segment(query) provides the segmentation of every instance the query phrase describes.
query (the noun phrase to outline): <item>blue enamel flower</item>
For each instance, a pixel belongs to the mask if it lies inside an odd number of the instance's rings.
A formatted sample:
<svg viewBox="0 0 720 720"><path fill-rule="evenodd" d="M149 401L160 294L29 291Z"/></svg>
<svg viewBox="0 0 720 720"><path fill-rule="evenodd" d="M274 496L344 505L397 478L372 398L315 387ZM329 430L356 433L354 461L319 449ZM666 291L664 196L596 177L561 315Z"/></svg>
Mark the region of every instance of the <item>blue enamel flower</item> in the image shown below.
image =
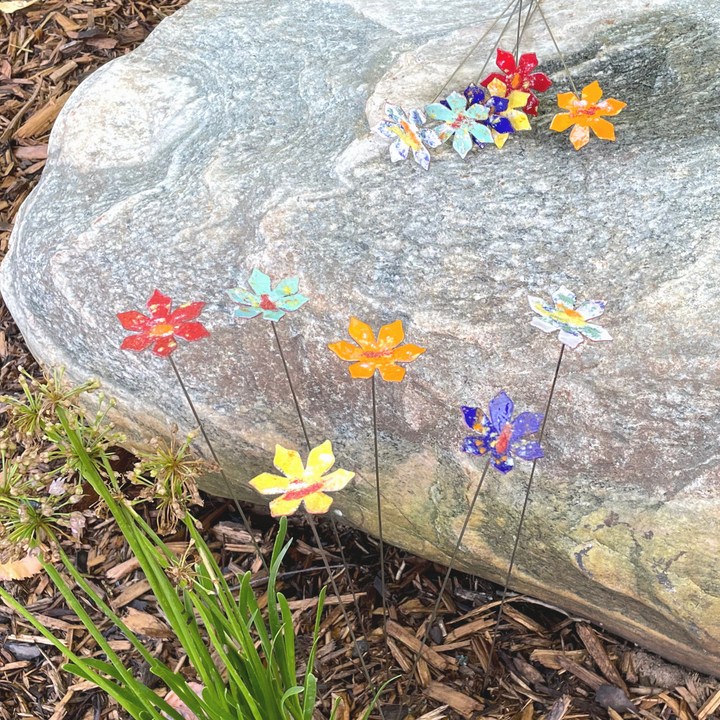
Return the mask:
<svg viewBox="0 0 720 720"><path fill-rule="evenodd" d="M507 112L509 105L509 99L503 97L491 95L485 88L471 83L465 90L464 93L468 103L468 107L472 107L477 104L487 108L488 114L483 123L496 133L501 135L516 132L510 120L506 117L500 116L500 113ZM480 142L474 136L474 140L481 148L485 144Z"/></svg>
<svg viewBox="0 0 720 720"><path fill-rule="evenodd" d="M228 289L227 292L231 299L240 305L234 309L234 316L238 318L252 318L262 313L262 318L277 322L288 312L297 310L309 299L298 292L299 284L299 278L288 278L281 280L273 291L269 276L254 268L249 281L249 284L253 292L240 288Z"/></svg>
<svg viewBox="0 0 720 720"><path fill-rule="evenodd" d="M540 430L543 417L541 413L522 412L513 419L514 401L502 390L489 404L489 417L477 408L462 406L463 415L469 428L480 433L476 436L466 437L463 442L462 451L481 456L490 453L492 465L501 473L507 473L514 468L514 456L526 460L534 460L545 456L538 442L526 438Z"/></svg>

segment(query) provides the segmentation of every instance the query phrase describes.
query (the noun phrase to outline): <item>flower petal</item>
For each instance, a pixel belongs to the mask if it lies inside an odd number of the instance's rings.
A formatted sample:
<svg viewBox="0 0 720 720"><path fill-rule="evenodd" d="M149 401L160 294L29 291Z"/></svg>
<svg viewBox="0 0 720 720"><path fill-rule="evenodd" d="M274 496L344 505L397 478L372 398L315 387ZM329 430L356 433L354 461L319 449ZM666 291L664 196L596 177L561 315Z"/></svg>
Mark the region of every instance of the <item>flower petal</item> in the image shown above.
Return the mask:
<svg viewBox="0 0 720 720"><path fill-rule="evenodd" d="M260 301L259 297L243 288L234 288L226 290L228 295L234 302L251 307L260 307Z"/></svg>
<svg viewBox="0 0 720 720"><path fill-rule="evenodd" d="M533 318L530 323L532 327L533 326L547 333L556 332L559 328L560 330L562 326L553 324L552 318L543 319L539 318Z"/></svg>
<svg viewBox="0 0 720 720"><path fill-rule="evenodd" d="M539 101L536 95L530 93L526 104L523 111L529 115L536 117L538 115Z"/></svg>
<svg viewBox="0 0 720 720"><path fill-rule="evenodd" d="M290 484L291 480L289 478L276 475L269 473L262 473L249 482L252 487L262 494L280 494L285 492Z"/></svg>
<svg viewBox="0 0 720 720"><path fill-rule="evenodd" d="M597 104L599 110L597 114L607 116L616 116L627 104L613 98L609 98Z"/></svg>
<svg viewBox="0 0 720 720"><path fill-rule="evenodd" d="M509 119L505 117L501 117L494 115L489 118L489 124L494 131L499 134L509 134L515 131Z"/></svg>
<svg viewBox="0 0 720 720"><path fill-rule="evenodd" d="M500 391L496 397L491 400L489 404L489 414L492 428L498 432L502 431L505 425L510 421L514 407L514 403L504 391Z"/></svg>
<svg viewBox="0 0 720 720"><path fill-rule="evenodd" d="M370 326L360 321L356 317L351 317L348 333L363 349L375 349L375 339L374 334Z"/></svg>
<svg viewBox="0 0 720 720"><path fill-rule="evenodd" d="M291 515L299 508L302 499L298 498L299 499L286 500L281 496L271 502L269 506L272 517L279 517Z"/></svg>
<svg viewBox="0 0 720 720"><path fill-rule="evenodd" d="M564 286L561 286L552 293L551 297L556 308L572 309L575 307L576 299L576 295Z"/></svg>
<svg viewBox="0 0 720 720"><path fill-rule="evenodd" d="M575 334L563 329L558 334L558 339L564 344L568 346L572 349L574 349L583 342L583 337L579 334Z"/></svg>
<svg viewBox="0 0 720 720"><path fill-rule="evenodd" d="M281 310L274 311L270 310L263 310L262 315L263 319L275 322L277 322L286 314L285 311Z"/></svg>
<svg viewBox="0 0 720 720"><path fill-rule="evenodd" d="M161 337L156 341L152 351L156 355L162 357L168 356L176 349L178 344L173 336Z"/></svg>
<svg viewBox="0 0 720 720"><path fill-rule="evenodd" d="M443 121L445 122L450 121L455 118L456 114L440 103L435 103L430 105L426 106L425 110L428 116L432 119Z"/></svg>
<svg viewBox="0 0 720 720"><path fill-rule="evenodd" d="M381 350L396 348L404 340L404 333L401 320L397 320L392 323L382 326L379 332L376 345Z"/></svg>
<svg viewBox="0 0 720 720"><path fill-rule="evenodd" d="M486 120L489 114L489 109L484 105L480 104L476 104L471 106L466 110L465 115L466 117L474 120L481 121Z"/></svg>
<svg viewBox="0 0 720 720"><path fill-rule="evenodd" d="M185 303L174 310L170 316L169 323L174 324L196 319L200 314L205 303L202 302Z"/></svg>
<svg viewBox="0 0 720 720"><path fill-rule="evenodd" d="M508 97L508 109L512 110L524 107L529 99L530 94L526 92L516 91L512 91Z"/></svg>
<svg viewBox="0 0 720 720"><path fill-rule="evenodd" d="M426 349L413 344L406 344L394 350L392 357L392 362L412 362L423 353L424 353Z"/></svg>
<svg viewBox="0 0 720 720"><path fill-rule="evenodd" d="M465 128L460 128L455 134L453 142L453 147L463 160L472 148L472 142L469 131Z"/></svg>
<svg viewBox="0 0 720 720"><path fill-rule="evenodd" d="M467 105L467 100L464 95L454 91L446 99L446 101L456 116L460 111L464 111Z"/></svg>
<svg viewBox="0 0 720 720"><path fill-rule="evenodd" d="M582 99L593 105L597 104L600 100L602 96L602 91L597 81L594 82L584 87L582 91Z"/></svg>
<svg viewBox="0 0 720 720"><path fill-rule="evenodd" d="M557 96L557 103L560 108L569 111L573 110L575 106L579 101L576 95L571 92L566 93L559 93Z"/></svg>
<svg viewBox="0 0 720 720"><path fill-rule="evenodd" d="M346 341L340 341L328 345L328 348L343 360L350 361L358 360L361 356L362 352L361 348Z"/></svg>
<svg viewBox="0 0 720 720"><path fill-rule="evenodd" d="M378 365L378 369L383 380L387 382L400 382L404 379L406 372L405 368L392 364L386 364L382 365Z"/></svg>
<svg viewBox="0 0 720 720"><path fill-rule="evenodd" d="M413 155L415 160L422 168L426 170L429 168L430 160L430 156L428 150L424 146L420 146L422 147L413 151Z"/></svg>
<svg viewBox="0 0 720 720"><path fill-rule="evenodd" d="M146 334L139 334L137 335L132 335L125 338L122 342L120 349L138 352L145 350L150 345L154 342L154 338Z"/></svg>
<svg viewBox="0 0 720 720"><path fill-rule="evenodd" d="M583 326L578 326L577 330L589 339L593 341L608 341L612 340L612 336L603 327L589 323Z"/></svg>
<svg viewBox="0 0 720 720"><path fill-rule="evenodd" d="M438 147L441 143L441 141L435 130L427 128L419 128L417 132L420 140L432 148Z"/></svg>
<svg viewBox="0 0 720 720"><path fill-rule="evenodd" d="M371 132L390 139L396 139L396 133L391 129L396 126L387 121L383 121L375 125L371 130Z"/></svg>
<svg viewBox="0 0 720 720"><path fill-rule="evenodd" d="M530 74L529 77L529 87L538 91L543 92L549 89L552 83L548 76L541 72Z"/></svg>
<svg viewBox="0 0 720 720"><path fill-rule="evenodd" d="M390 103L386 101L385 108L385 113L388 118L396 124L405 118L405 114L401 107Z"/></svg>
<svg viewBox="0 0 720 720"><path fill-rule="evenodd" d="M317 480L335 464L335 458L332 449L331 441L327 440L320 445L314 448L309 452L306 464L305 477L311 476Z"/></svg>
<svg viewBox="0 0 720 720"><path fill-rule="evenodd" d="M589 142L590 136L590 132L588 127L584 127L576 124L570 134L569 138L576 150L578 150L585 146Z"/></svg>
<svg viewBox="0 0 720 720"><path fill-rule="evenodd" d="M170 297L163 295L160 291L156 289L147 304L147 306L151 314L152 318L156 319L163 318L167 318L170 314L172 301Z"/></svg>
<svg viewBox="0 0 720 720"><path fill-rule="evenodd" d="M601 117L595 117L590 120L589 126L598 138L606 140L615 141L615 130L613 124Z"/></svg>
<svg viewBox="0 0 720 720"><path fill-rule="evenodd" d="M501 70L507 74L511 74L516 72L518 68L515 62L513 54L507 51L498 48L497 51L496 64Z"/></svg>
<svg viewBox="0 0 720 720"><path fill-rule="evenodd" d="M355 475L355 473L342 469L338 469L322 478L323 486L323 490L327 492L338 491L345 488Z"/></svg>
<svg viewBox="0 0 720 720"><path fill-rule="evenodd" d="M531 440L529 441L524 441L512 449L513 454L516 456L529 461L545 457L540 445L537 441Z"/></svg>
<svg viewBox="0 0 720 720"><path fill-rule="evenodd" d="M472 83L465 89L464 94L467 100L469 106L480 103L480 104L484 104L487 97L487 93L484 87L478 86ZM498 74L494 73L486 79L488 82L493 80L495 75L501 78L503 77ZM486 85L486 81L480 84L482 85Z"/></svg>
<svg viewBox="0 0 720 720"><path fill-rule="evenodd" d="M299 286L299 278L285 278L276 285L274 290L270 294L270 299L275 300L285 297L291 296L298 292Z"/></svg>
<svg viewBox="0 0 720 720"><path fill-rule="evenodd" d="M185 322L177 326L174 331L174 334L190 342L197 341L210 336L210 332L199 322Z"/></svg>
<svg viewBox="0 0 720 720"><path fill-rule="evenodd" d="M507 91L508 89L506 84L503 80L495 79L488 84L488 89L491 95L503 98L507 97Z"/></svg>
<svg viewBox="0 0 720 720"><path fill-rule="evenodd" d="M585 320L589 320L601 316L604 312L606 304L605 301L591 301L589 300L584 302L575 309L578 314Z"/></svg>
<svg viewBox="0 0 720 720"><path fill-rule="evenodd" d="M509 456L505 456L497 457L493 455L491 460L491 464L502 474L506 474L512 470L514 466L514 462L513 458Z"/></svg>
<svg viewBox="0 0 720 720"><path fill-rule="evenodd" d="M503 147L506 141L509 136L509 133L498 133L493 130L493 139L496 146L500 149Z"/></svg>
<svg viewBox="0 0 720 720"><path fill-rule="evenodd" d="M307 302L309 298L298 293L298 294L282 297L275 301L276 306L281 309L287 311L293 311L298 309Z"/></svg>
<svg viewBox="0 0 720 720"><path fill-rule="evenodd" d="M468 453L479 456L486 454L489 450L489 448L484 437L467 437L463 440L462 451Z"/></svg>
<svg viewBox="0 0 720 720"><path fill-rule="evenodd" d="M462 406L461 409L462 409L465 421L469 428L486 434L490 430L489 421L486 415L477 408L466 406Z"/></svg>
<svg viewBox="0 0 720 720"><path fill-rule="evenodd" d="M249 308L244 306L240 306L235 308L233 314L236 318L240 318L247 319L255 317L263 311L259 308Z"/></svg>
<svg viewBox="0 0 720 720"><path fill-rule="evenodd" d="M316 492L304 498L305 507L308 513L313 514L323 514L328 511L333 502L332 497L321 492Z"/></svg>
<svg viewBox="0 0 720 720"><path fill-rule="evenodd" d="M361 361L353 364L349 366L350 375L355 379L364 379L371 378L377 367L377 363L373 361Z"/></svg>
<svg viewBox="0 0 720 720"><path fill-rule="evenodd" d="M126 312L118 313L117 317L124 329L136 332L141 332L147 330L154 325L151 319L137 311L128 311Z"/></svg>
<svg viewBox="0 0 720 720"><path fill-rule="evenodd" d="M448 124L443 124L434 129L440 141L443 142L451 137L455 132L455 128Z"/></svg>
<svg viewBox="0 0 720 720"><path fill-rule="evenodd" d="M522 412L513 421L513 430L509 442L509 444L512 448L514 444L519 442L528 435L536 433L540 429L544 415L540 413Z"/></svg>
<svg viewBox="0 0 720 720"><path fill-rule="evenodd" d="M489 128L483 124L476 124L471 128L471 133L475 139L479 144L483 144L493 142L492 135Z"/></svg>
<svg viewBox="0 0 720 720"><path fill-rule="evenodd" d="M515 131L530 130L532 129L526 114L518 110L514 110L508 113L508 117Z"/></svg>
<svg viewBox="0 0 720 720"><path fill-rule="evenodd" d="M274 459L274 466L289 478L294 478L299 479L303 477L304 473L304 467L300 456L298 452L293 450L287 449L277 444Z"/></svg>
<svg viewBox="0 0 720 720"><path fill-rule="evenodd" d="M526 53L521 55L518 62L518 70L523 74L529 74L531 70L538 66L538 62L537 57L535 53Z"/></svg>
<svg viewBox="0 0 720 720"><path fill-rule="evenodd" d="M554 116L550 125L550 129L558 132L562 132L574 125L576 120L568 113L559 113Z"/></svg>
<svg viewBox="0 0 720 720"><path fill-rule="evenodd" d="M399 137L390 146L389 153L390 151L390 157L392 162L398 162L407 159L409 150L409 146Z"/></svg>
<svg viewBox="0 0 720 720"><path fill-rule="evenodd" d="M408 113L408 118L410 122L418 126L422 125L426 122L426 118L423 112L419 109L411 109Z"/></svg>
<svg viewBox="0 0 720 720"><path fill-rule="evenodd" d="M253 269L249 282L251 287L257 295L270 294L271 292L271 284L269 276L257 269Z"/></svg>

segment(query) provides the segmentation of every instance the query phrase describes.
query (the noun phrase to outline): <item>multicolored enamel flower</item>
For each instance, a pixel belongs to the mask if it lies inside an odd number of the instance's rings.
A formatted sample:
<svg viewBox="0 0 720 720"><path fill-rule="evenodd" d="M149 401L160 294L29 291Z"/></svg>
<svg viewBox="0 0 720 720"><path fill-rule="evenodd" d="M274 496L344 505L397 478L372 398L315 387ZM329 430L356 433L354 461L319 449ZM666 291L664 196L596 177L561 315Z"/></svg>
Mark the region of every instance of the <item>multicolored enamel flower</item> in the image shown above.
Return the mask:
<svg viewBox="0 0 720 720"><path fill-rule="evenodd" d="M249 281L250 286L254 292L249 291L243 288L237 288L226 290L232 300L240 305L234 309L234 316L238 318L253 318L261 313L264 319L277 322L288 312L297 310L309 299L298 292L299 284L299 278L287 278L280 281L273 291L269 276L254 268Z"/></svg>
<svg viewBox="0 0 720 720"><path fill-rule="evenodd" d="M171 311L172 302L170 298L155 290L147 305L150 314L150 318L135 310L116 314L124 329L138 333L126 337L120 346L122 350L141 351L153 345L152 353L162 357L168 356L178 347L176 336L192 342L211 336L200 322L191 322L198 317L205 303L201 302L188 303L178 307L175 311Z"/></svg>
<svg viewBox="0 0 720 720"><path fill-rule="evenodd" d="M510 91L519 90L528 93L528 98L523 108L524 112L536 117L538 113L539 99L529 90L535 90L542 92L547 91L553 82L542 72L532 73L533 69L537 67L538 61L534 53L523 54L516 63L513 54L498 48L496 64L502 73L492 72L481 84L487 87L494 80L498 80L504 83Z"/></svg>
<svg viewBox="0 0 720 720"><path fill-rule="evenodd" d="M492 142L492 136L490 130L483 121L487 120L490 110L482 104L472 104L468 107L468 98L454 91L444 101L426 106L425 111L429 117L444 122L434 130L442 142L453 136L453 147L463 159L472 147L474 141L482 147L485 143Z"/></svg>
<svg viewBox="0 0 720 720"><path fill-rule="evenodd" d="M602 91L597 81L583 88L580 99L572 92L558 94L557 99L559 107L569 112L555 115L549 129L562 132L573 125L570 135L570 140L577 151L589 142L591 128L598 138L613 141L615 140L614 126L601 116L616 116L627 104L612 98L601 101Z"/></svg>
<svg viewBox="0 0 720 720"><path fill-rule="evenodd" d="M470 429L481 434L464 438L462 451L481 456L490 453L490 462L498 471L504 474L512 470L514 466L513 456L529 461L545 457L538 441L526 438L540 430L544 414L524 412L511 419L515 404L505 392L501 391L489 404L489 417L476 408L463 406L462 409L466 423Z"/></svg>
<svg viewBox="0 0 720 720"><path fill-rule="evenodd" d="M421 110L416 109L412 110L406 115L401 107L386 102L385 107L386 119L372 128L372 132L395 141L390 146L390 157L393 162L404 160L408 157L408 152L412 151L415 161L427 171L430 161L430 155L425 145L434 148L442 144L439 138L433 130L421 127L426 122L426 118Z"/></svg>
<svg viewBox="0 0 720 720"><path fill-rule="evenodd" d="M374 334L370 326L352 317L349 326L349 334L359 344L357 346L345 341L340 341L327 346L341 359L354 362L349 368L352 378L371 378L377 369L384 381L402 382L406 372L405 368L398 366L397 362L408 363L413 361L426 350L413 344L400 345L405 337L400 319L380 328L376 342Z"/></svg>
<svg viewBox="0 0 720 720"><path fill-rule="evenodd" d="M586 322L603 314L605 306L605 301L585 301L576 308L576 295L565 287L561 287L552 294L554 307L550 306L541 298L528 296L529 306L542 317L533 318L530 324L548 333L559 331L558 339L563 343L573 349L582 343L585 337L593 341L609 341L613 339L605 329L597 325Z"/></svg>
<svg viewBox="0 0 720 720"><path fill-rule="evenodd" d="M511 92L509 97L505 97L507 90L506 86L500 81L494 81L487 90L483 87L472 84L467 87L464 94L472 107L475 103L483 105L488 108L489 114L485 122L491 130L492 139L498 148L502 148L509 135L517 130L527 130L531 129L527 116L521 111L517 109L526 103L526 93L515 91Z"/></svg>
<svg viewBox="0 0 720 720"><path fill-rule="evenodd" d="M326 513L334 500L324 493L342 490L356 474L339 468L328 475L324 474L335 464L335 459L330 441L326 441L309 452L305 468L298 452L277 445L274 461L275 467L282 472L285 476L263 473L250 481L250 485L264 495L283 494L270 503L272 517L279 517L293 514L303 501L307 512L314 514Z"/></svg>

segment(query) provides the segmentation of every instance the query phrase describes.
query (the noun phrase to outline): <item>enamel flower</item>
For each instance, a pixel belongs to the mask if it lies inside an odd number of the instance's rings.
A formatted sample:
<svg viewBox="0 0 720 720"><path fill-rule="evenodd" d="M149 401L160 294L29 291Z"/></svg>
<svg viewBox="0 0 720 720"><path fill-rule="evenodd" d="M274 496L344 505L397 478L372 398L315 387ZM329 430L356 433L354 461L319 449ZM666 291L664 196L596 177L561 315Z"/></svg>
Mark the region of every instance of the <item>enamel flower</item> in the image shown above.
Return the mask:
<svg viewBox="0 0 720 720"><path fill-rule="evenodd" d="M522 111L518 110L526 101L526 93L515 91L511 92L509 97L505 97L507 90L506 86L499 81L494 81L488 89L472 84L466 88L465 95L471 105L476 103L481 104L488 108L489 114L485 122L491 130L492 139L498 148L502 148L509 135L519 130L527 130L531 129L528 118Z"/></svg>
<svg viewBox="0 0 720 720"><path fill-rule="evenodd" d="M386 102L385 107L386 119L372 128L372 132L395 141L390 146L390 156L393 163L406 159L410 150L416 162L427 171L430 161L430 156L425 144L434 149L442 143L434 130L421 127L427 120L422 111L416 109L412 110L406 115L401 107Z"/></svg>
<svg viewBox="0 0 720 720"><path fill-rule="evenodd" d="M444 102L428 105L425 109L429 117L444 122L434 130L442 142L453 136L453 147L463 159L473 146L473 139L479 146L492 141L492 136L489 128L483 123L488 117L490 109L481 104L472 104L468 107L468 98L458 93L453 91Z"/></svg>
<svg viewBox="0 0 720 720"><path fill-rule="evenodd" d="M487 87L494 80L498 80L504 83L511 91L516 90L528 93L527 101L523 108L526 114L537 116L539 103L537 96L529 91L534 90L541 92L548 90L552 83L550 79L542 72L532 73L531 71L538 66L537 56L533 53L522 54L516 64L513 54L498 48L496 64L502 73L492 72L481 84Z"/></svg>
<svg viewBox="0 0 720 720"><path fill-rule="evenodd" d="M426 350L413 344L401 345L405 336L400 319L381 328L376 341L371 327L353 317L350 322L349 335L356 341L357 346L345 341L340 341L327 346L341 359L354 362L349 368L352 378L371 378L377 369L383 380L399 382L403 380L406 370L395 363L411 363Z"/></svg>
<svg viewBox="0 0 720 720"><path fill-rule="evenodd" d="M334 500L324 493L341 490L347 486L356 473L340 469L325 475L335 462L330 441L326 441L309 452L305 468L298 452L277 445L274 461L275 467L282 472L283 476L266 473L261 474L250 481L250 485L264 495L282 494L270 503L272 517L279 517L293 514L303 501L307 512L314 514L326 513Z"/></svg>
<svg viewBox="0 0 720 720"><path fill-rule="evenodd" d="M514 403L505 392L501 391L489 404L489 417L477 408L463 406L462 409L466 423L470 429L476 431L479 435L466 437L461 450L468 453L481 456L490 453L490 463L502 474L508 473L514 466L513 456L529 461L545 457L538 442L526 437L537 432L542 424L543 414L538 413L524 412L512 418Z"/></svg>
<svg viewBox="0 0 720 720"><path fill-rule="evenodd" d="M597 81L583 88L580 99L572 92L558 94L557 99L559 107L569 112L555 115L550 125L550 129L561 132L572 126L570 140L577 151L589 142L591 128L598 138L613 141L615 140L614 126L601 116L616 116L627 104L613 98L601 101L602 91Z"/></svg>
<svg viewBox="0 0 720 720"><path fill-rule="evenodd" d="M253 318L261 313L264 319L277 322L288 312L297 310L309 299L298 292L299 284L299 278L287 278L280 281L273 291L269 276L254 268L249 281L252 292L242 288L234 288L226 291L232 300L240 305L234 309L234 316L238 318Z"/></svg>
<svg viewBox="0 0 720 720"><path fill-rule="evenodd" d="M153 345L152 353L162 357L169 356L178 346L176 337L182 338L191 343L210 336L210 334L200 322L191 322L196 319L204 306L204 301L184 304L172 311L172 299L155 290L147 305L150 314L150 318L135 310L116 314L124 328L138 334L127 336L120 346L122 350L141 351Z"/></svg>
<svg viewBox="0 0 720 720"><path fill-rule="evenodd" d="M507 106L505 110L497 113L502 118L506 118L510 123L514 132L531 129L528 117L522 110L527 102L528 93L515 90L510 91L508 87L501 81L496 79L491 82L488 87L491 96L504 97L507 99ZM496 130L493 134L493 139L497 147L502 148L509 135L506 133L500 133Z"/></svg>
<svg viewBox="0 0 720 720"><path fill-rule="evenodd" d="M533 319L530 324L548 333L559 331L558 339L563 343L573 349L582 343L585 337L593 341L608 341L613 339L604 328L586 321L603 315L605 305L605 301L585 301L576 308L576 295L562 286L551 295L555 307L549 305L541 298L528 296L529 306L541 316Z"/></svg>

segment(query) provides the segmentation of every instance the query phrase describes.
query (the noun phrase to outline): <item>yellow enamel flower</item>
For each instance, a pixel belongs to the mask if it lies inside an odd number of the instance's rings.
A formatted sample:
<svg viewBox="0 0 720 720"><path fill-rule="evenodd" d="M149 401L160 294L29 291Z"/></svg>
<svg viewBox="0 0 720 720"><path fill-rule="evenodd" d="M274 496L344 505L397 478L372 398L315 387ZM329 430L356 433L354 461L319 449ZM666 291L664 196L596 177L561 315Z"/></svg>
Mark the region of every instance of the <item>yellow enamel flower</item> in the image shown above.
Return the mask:
<svg viewBox="0 0 720 720"><path fill-rule="evenodd" d="M270 503L270 509L273 517L292 515L304 501L307 512L314 514L322 514L327 512L334 500L325 493L341 490L347 485L356 473L339 469L327 475L323 475L335 464L335 459L330 441L326 441L309 452L305 468L298 452L276 445L274 466L283 473L284 477L268 473L264 473L251 480L249 484L263 495L282 494Z"/></svg>
<svg viewBox="0 0 720 720"><path fill-rule="evenodd" d="M498 113L499 117L504 117L508 119L512 125L513 131L530 130L531 128L528 117L522 110L527 104L530 94L526 92L514 90L507 94L508 90L507 86L500 79L495 79L487 86L490 95L508 99L508 105L506 110ZM499 133L493 129L493 138L495 143L498 148L502 148L510 133Z"/></svg>

